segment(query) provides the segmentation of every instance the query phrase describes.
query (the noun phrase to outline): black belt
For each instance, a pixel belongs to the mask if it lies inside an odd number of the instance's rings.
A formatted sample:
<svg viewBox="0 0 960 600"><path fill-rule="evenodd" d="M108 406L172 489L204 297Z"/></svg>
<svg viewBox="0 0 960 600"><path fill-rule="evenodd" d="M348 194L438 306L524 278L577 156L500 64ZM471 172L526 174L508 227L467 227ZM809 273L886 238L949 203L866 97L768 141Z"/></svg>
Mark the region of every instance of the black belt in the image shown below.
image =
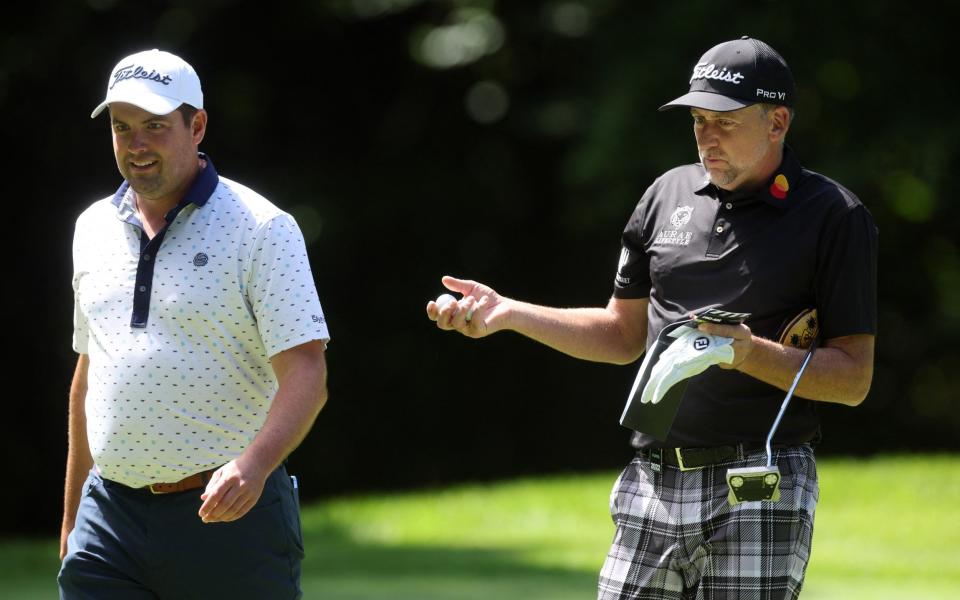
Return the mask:
<svg viewBox="0 0 960 600"><path fill-rule="evenodd" d="M676 467L682 470L692 470L726 462L741 460L751 453L765 450L765 444L738 444L721 446L698 448L658 448L642 449L638 451L639 455L650 460L655 466L666 465ZM784 444L775 444L771 446L772 450L788 447Z"/></svg>

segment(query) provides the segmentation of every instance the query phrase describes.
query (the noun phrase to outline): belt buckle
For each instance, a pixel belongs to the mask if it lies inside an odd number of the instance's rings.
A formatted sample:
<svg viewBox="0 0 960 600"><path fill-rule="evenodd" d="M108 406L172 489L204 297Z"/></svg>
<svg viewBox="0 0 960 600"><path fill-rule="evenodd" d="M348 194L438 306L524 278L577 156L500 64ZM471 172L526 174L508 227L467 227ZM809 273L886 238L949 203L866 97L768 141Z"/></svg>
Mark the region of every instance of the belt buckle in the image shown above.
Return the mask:
<svg viewBox="0 0 960 600"><path fill-rule="evenodd" d="M674 448L679 470L682 472L695 470L704 468L703 466L693 467L687 467L684 463L681 448Z"/></svg>
<svg viewBox="0 0 960 600"><path fill-rule="evenodd" d="M151 484L147 486L152 495L159 495L163 493L164 492L156 491L153 486L157 484Z"/></svg>

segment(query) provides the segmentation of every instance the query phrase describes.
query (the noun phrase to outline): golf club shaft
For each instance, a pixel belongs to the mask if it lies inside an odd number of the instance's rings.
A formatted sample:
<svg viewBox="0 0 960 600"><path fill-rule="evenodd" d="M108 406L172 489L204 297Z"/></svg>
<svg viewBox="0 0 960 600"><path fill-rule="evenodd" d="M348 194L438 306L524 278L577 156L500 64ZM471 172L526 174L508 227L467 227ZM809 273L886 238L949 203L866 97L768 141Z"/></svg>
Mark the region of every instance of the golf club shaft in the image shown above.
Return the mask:
<svg viewBox="0 0 960 600"><path fill-rule="evenodd" d="M787 393L776 418L767 437L766 442L767 466L772 466L772 459L771 442L774 435L787 408L797 386L812 356L817 345L817 340L814 339L804 358L802 363Z"/></svg>

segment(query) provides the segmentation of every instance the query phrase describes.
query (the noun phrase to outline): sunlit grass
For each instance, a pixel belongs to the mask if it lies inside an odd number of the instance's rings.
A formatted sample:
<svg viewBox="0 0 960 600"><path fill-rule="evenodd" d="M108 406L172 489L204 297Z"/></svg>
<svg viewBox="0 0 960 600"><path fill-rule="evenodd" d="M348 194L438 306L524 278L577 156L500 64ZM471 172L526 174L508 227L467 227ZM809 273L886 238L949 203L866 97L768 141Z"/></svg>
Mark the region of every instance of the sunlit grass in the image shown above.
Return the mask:
<svg viewBox="0 0 960 600"><path fill-rule="evenodd" d="M303 507L303 522L307 551L303 581L306 599L471 600L561 600L595 597L595 581L613 532L607 509L608 493L617 473L548 477L407 493L335 499ZM960 597L960 456L893 456L867 460L820 459L821 497L816 523L813 554L803 596L808 600L840 599L845 600L936 600ZM0 546L0 599L55 598L56 546L55 542L6 542Z"/></svg>
<svg viewBox="0 0 960 600"><path fill-rule="evenodd" d="M821 496L816 518L813 553L808 571L805 598L813 600L838 598L935 600L960 598L960 456L897 456L871 460L820 460Z"/></svg>
<svg viewBox="0 0 960 600"><path fill-rule="evenodd" d="M517 598L562 600L595 596L596 576L609 544L612 528L606 505L614 474L606 474L514 481L486 486L472 485L443 490L331 501L304 511L304 528L313 552L305 565L304 582L305 596L321 598L474 599Z"/></svg>

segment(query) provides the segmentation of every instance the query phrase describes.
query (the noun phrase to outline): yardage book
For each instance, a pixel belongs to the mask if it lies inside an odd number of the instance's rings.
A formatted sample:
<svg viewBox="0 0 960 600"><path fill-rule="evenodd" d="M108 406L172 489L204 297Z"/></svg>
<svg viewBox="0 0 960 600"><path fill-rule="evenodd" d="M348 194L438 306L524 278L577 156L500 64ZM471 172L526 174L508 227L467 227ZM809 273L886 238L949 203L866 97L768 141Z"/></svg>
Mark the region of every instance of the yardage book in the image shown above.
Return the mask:
<svg viewBox="0 0 960 600"><path fill-rule="evenodd" d="M688 328L696 327L701 322L736 325L744 322L751 314L730 312L715 308L710 308L696 314L692 319L667 325L647 352L642 362L627 399L625 407L620 419L620 425L651 436L661 441L666 440L682 400L689 380L683 380L674 385L657 404L645 404L641 402L641 397L653 367L663 352Z"/></svg>

